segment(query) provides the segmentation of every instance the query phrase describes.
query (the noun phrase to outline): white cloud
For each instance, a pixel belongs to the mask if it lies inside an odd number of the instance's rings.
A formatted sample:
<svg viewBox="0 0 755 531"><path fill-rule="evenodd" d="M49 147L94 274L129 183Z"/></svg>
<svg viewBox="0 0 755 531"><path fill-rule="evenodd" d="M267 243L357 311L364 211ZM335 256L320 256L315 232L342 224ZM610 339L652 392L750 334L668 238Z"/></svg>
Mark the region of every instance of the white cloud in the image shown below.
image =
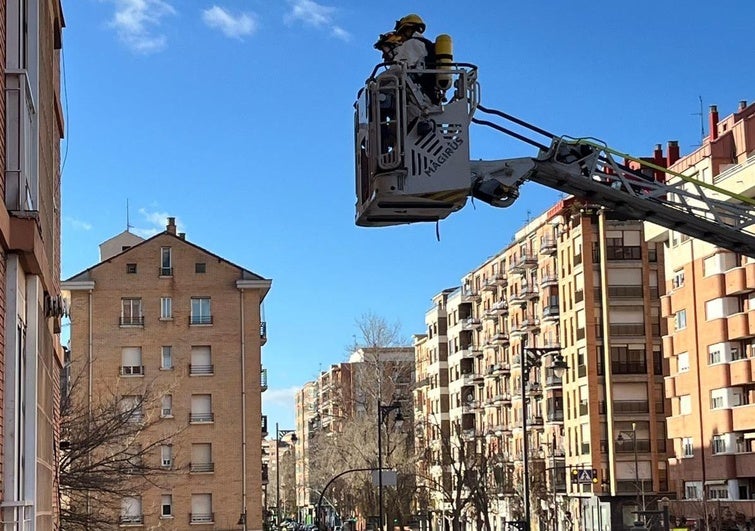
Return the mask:
<svg viewBox="0 0 755 531"><path fill-rule="evenodd" d="M164 17L176 14L175 10L167 0L107 0L115 4L115 12L110 22L111 27L115 28L120 40L133 50L139 53L149 54L164 49L167 43L166 37L158 31Z"/></svg>
<svg viewBox="0 0 755 531"><path fill-rule="evenodd" d="M300 387L289 387L291 388L273 389L271 388L265 391L262 395L263 403L263 407L274 406L280 406L284 407L288 410L293 410L295 405L295 394L299 391Z"/></svg>
<svg viewBox="0 0 755 531"><path fill-rule="evenodd" d="M305 25L322 30L329 30L331 35L342 40L349 40L351 36L347 31L334 23L333 16L336 11L335 8L319 4L312 0L288 0L292 10L286 15L285 19L287 23L299 22Z"/></svg>
<svg viewBox="0 0 755 531"><path fill-rule="evenodd" d="M153 236L165 230L167 225L167 219L170 215L168 212L150 211L144 208L140 208L138 212L143 218L145 223L152 225L145 227L132 227L131 232L145 239ZM180 219L176 218L177 232L185 232L183 225Z"/></svg>
<svg viewBox="0 0 755 531"><path fill-rule="evenodd" d="M227 37L234 38L241 40L244 36L252 35L257 29L258 25L256 15L252 13L241 13L236 16L216 5L202 12L202 19L206 25L211 28L218 29Z"/></svg>
<svg viewBox="0 0 755 531"><path fill-rule="evenodd" d="M64 221L74 229L88 231L92 229L92 225L90 223L68 216L64 217Z"/></svg>

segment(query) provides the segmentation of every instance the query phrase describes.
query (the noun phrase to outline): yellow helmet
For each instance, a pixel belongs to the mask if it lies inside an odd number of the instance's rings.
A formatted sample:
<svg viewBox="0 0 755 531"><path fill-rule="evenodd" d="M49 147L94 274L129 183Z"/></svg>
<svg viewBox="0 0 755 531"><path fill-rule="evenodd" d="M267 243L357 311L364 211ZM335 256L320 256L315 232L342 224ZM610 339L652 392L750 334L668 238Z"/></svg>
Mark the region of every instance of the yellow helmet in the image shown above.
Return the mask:
<svg viewBox="0 0 755 531"><path fill-rule="evenodd" d="M389 32L380 35L378 39L374 44L374 48L381 50L385 47L395 46L401 43L403 39L397 33L393 32Z"/></svg>
<svg viewBox="0 0 755 531"><path fill-rule="evenodd" d="M397 31L401 31L403 28L411 26L415 27L418 32L422 33L426 30L426 26L424 22L420 16L416 14L410 14L405 16L397 21L394 30Z"/></svg>

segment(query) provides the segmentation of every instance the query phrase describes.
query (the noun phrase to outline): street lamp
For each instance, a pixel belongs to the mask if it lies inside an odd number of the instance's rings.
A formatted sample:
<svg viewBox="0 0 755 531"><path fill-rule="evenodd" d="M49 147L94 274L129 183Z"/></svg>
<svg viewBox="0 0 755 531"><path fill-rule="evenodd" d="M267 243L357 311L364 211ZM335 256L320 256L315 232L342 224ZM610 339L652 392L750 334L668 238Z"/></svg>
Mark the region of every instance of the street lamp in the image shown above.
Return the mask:
<svg viewBox="0 0 755 531"><path fill-rule="evenodd" d="M295 433L295 430L287 429L289 430L280 430L279 427L278 422L276 422L276 526L280 527L281 514L280 499L280 437L292 433L291 442L296 443L298 439Z"/></svg>
<svg viewBox="0 0 755 531"><path fill-rule="evenodd" d="M639 509L637 521L639 524L640 520L640 515L644 516L646 509L645 503L644 482L641 483L639 477L637 440L636 423L632 422L632 431L620 431L617 437L617 444L622 445L625 440L625 436L631 440L633 446L635 473L635 482L637 493L637 498L636 503Z"/></svg>
<svg viewBox="0 0 755 531"><path fill-rule="evenodd" d="M400 409L400 404L395 401L389 405L383 405L378 402L378 479L378 494L379 530L383 531L383 473L382 450L382 426L388 415L391 411L397 411L394 420L396 427L400 428L403 423L403 416Z"/></svg>
<svg viewBox="0 0 755 531"><path fill-rule="evenodd" d="M556 377L560 378L568 367L561 354L559 348L525 347L523 349L523 354L521 366L521 387L522 413L524 486L523 498L524 504L524 527L523 531L530 531L530 491L529 468L529 445L527 429L527 406L526 385L529 379L530 372L533 368L541 366L543 357L547 355L553 355L552 365L550 367Z"/></svg>

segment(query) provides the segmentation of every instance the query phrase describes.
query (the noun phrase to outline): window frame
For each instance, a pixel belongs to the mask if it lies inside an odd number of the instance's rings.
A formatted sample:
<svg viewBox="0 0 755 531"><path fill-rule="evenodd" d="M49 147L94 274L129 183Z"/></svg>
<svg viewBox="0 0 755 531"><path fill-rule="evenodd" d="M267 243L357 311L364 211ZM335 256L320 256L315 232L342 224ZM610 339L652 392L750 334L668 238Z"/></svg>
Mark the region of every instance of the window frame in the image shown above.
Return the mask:
<svg viewBox="0 0 755 531"><path fill-rule="evenodd" d="M172 253L172 247L160 247L160 276L164 277L168 277L173 276Z"/></svg>
<svg viewBox="0 0 755 531"><path fill-rule="evenodd" d="M174 366L173 363L172 346L168 345L163 345L165 346L161 346L161 365L160 370L173 370ZM167 353L167 357L170 363L169 365L165 365L166 357L166 351Z"/></svg>
<svg viewBox="0 0 755 531"><path fill-rule="evenodd" d="M160 320L173 320L172 305L172 297L160 297Z"/></svg>
<svg viewBox="0 0 755 531"><path fill-rule="evenodd" d="M212 325L212 314L211 297L195 296L197 297L191 297L190 316L190 325Z"/></svg>

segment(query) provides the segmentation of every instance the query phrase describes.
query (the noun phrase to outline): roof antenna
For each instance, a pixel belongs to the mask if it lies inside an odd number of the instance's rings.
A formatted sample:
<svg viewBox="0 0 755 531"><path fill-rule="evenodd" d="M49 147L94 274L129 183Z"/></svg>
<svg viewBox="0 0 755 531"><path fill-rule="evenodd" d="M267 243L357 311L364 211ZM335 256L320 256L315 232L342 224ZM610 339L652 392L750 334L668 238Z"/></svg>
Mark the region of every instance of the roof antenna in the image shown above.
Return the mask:
<svg viewBox="0 0 755 531"><path fill-rule="evenodd" d="M126 231L130 233L130 228L134 228L133 227L130 223L130 222L129 201L127 197L126 202Z"/></svg>
<svg viewBox="0 0 755 531"><path fill-rule="evenodd" d="M698 96L699 100L700 110L699 112L692 113L690 115L699 116L700 122L700 127L701 141L699 144L695 144L691 147L700 147L706 136L705 131L704 123L703 102L702 97Z"/></svg>

